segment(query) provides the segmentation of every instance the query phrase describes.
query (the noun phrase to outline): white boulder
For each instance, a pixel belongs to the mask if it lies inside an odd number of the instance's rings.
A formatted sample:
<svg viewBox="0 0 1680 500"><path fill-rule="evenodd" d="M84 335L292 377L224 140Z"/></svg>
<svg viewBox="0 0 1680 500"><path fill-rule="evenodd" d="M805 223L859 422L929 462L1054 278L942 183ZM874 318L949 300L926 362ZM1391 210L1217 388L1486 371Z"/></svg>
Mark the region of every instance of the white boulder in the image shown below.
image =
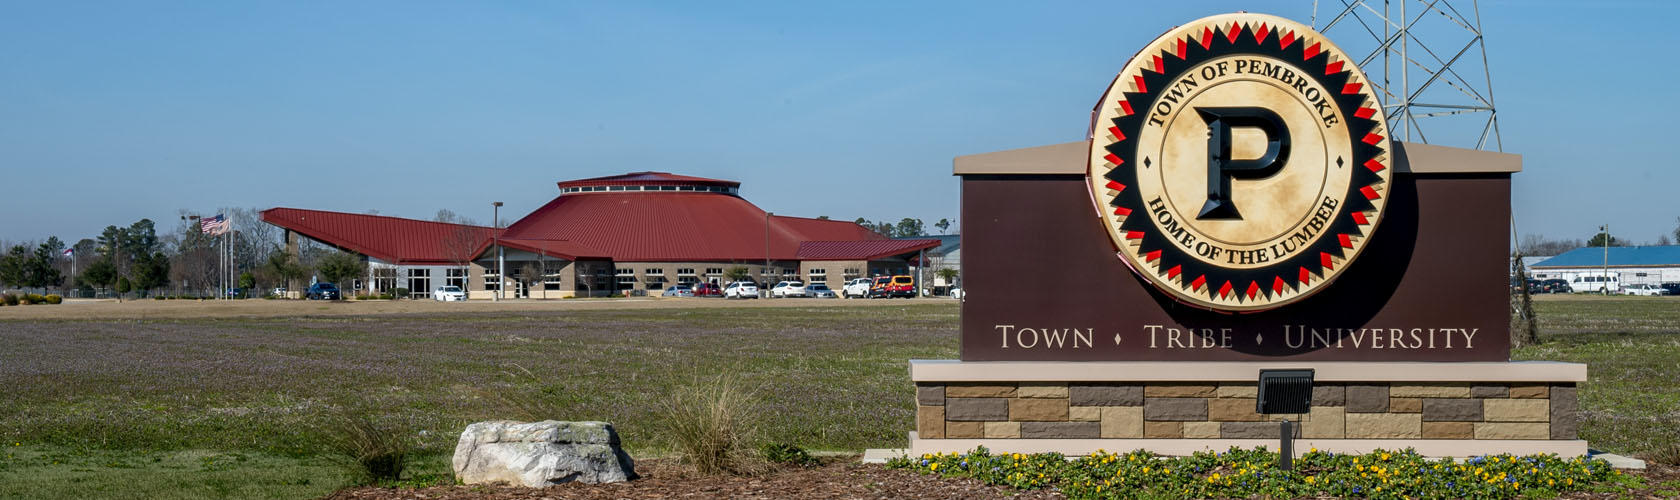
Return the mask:
<svg viewBox="0 0 1680 500"><path fill-rule="evenodd" d="M453 457L453 467L457 478L464 484L505 483L536 488L576 481L587 483L609 483L636 479L633 460L621 449L618 436L611 425L605 422L567 422L550 420L540 422L490 421L471 424L462 434Z"/></svg>

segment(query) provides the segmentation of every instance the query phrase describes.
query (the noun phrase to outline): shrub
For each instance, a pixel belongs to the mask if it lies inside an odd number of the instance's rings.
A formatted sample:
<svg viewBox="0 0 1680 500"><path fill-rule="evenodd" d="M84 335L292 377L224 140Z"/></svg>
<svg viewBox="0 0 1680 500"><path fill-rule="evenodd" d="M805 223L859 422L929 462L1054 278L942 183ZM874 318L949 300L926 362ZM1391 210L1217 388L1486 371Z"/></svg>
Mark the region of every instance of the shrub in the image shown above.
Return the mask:
<svg viewBox="0 0 1680 500"><path fill-rule="evenodd" d="M44 304L46 300L45 296L38 294L30 293L25 295L30 304Z"/></svg>
<svg viewBox="0 0 1680 500"><path fill-rule="evenodd" d="M3 294L0 298L6 305L11 306L15 306L20 305L20 299L17 295L13 294Z"/></svg>
<svg viewBox="0 0 1680 500"><path fill-rule="evenodd" d="M48 304L52 304L54 305L61 304L63 300L62 296L55 294L50 294L45 296L45 302Z"/></svg>
<svg viewBox="0 0 1680 500"><path fill-rule="evenodd" d="M364 413L342 413L331 417L328 444L335 459L364 484L379 484L397 482L406 467L409 454L416 449L418 444L406 427L377 421L371 415Z"/></svg>
<svg viewBox="0 0 1680 500"><path fill-rule="evenodd" d="M387 297L392 298L398 299L403 298L409 296L411 291L406 288L396 288L394 291L394 295L387 295Z"/></svg>
<svg viewBox="0 0 1680 500"><path fill-rule="evenodd" d="M805 450L793 444L781 443L767 444L760 448L765 460L774 463L810 467L818 466L818 461Z"/></svg>
<svg viewBox="0 0 1680 500"><path fill-rule="evenodd" d="M732 376L719 375L708 380L702 380L676 389L670 397L664 399L659 409L670 443L685 462L693 466L700 474L751 474L761 471L762 465L751 452L750 444L756 432L756 427L750 418L754 395Z"/></svg>
<svg viewBox="0 0 1680 500"><path fill-rule="evenodd" d="M1659 446L1648 454L1652 461L1671 466L1680 466L1680 442L1670 442Z"/></svg>

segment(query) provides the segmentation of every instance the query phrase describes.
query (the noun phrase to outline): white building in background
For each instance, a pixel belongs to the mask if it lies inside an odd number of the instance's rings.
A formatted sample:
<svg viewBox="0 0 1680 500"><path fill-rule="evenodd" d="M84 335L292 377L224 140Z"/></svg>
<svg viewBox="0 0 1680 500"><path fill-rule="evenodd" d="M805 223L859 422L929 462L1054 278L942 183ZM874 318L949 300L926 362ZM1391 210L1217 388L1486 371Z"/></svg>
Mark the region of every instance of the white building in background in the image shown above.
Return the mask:
<svg viewBox="0 0 1680 500"><path fill-rule="evenodd" d="M1534 279L1565 279L1577 291L1586 291L1588 286L1597 281L1587 282L1591 278L1605 276L1606 271L1622 286L1649 284L1680 283L1680 245L1666 246L1618 247L1592 247L1576 249L1534 264L1529 270ZM1587 286L1577 286L1577 279Z"/></svg>

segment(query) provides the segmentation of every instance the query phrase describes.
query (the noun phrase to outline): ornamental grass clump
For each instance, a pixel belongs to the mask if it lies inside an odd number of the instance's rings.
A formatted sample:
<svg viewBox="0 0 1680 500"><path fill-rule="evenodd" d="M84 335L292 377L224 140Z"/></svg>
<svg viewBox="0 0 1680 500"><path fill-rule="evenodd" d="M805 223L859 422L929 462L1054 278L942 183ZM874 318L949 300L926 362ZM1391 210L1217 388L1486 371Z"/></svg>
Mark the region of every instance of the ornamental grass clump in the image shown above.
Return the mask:
<svg viewBox="0 0 1680 500"><path fill-rule="evenodd" d="M1054 488L1074 499L1141 498L1288 498L1309 497L1422 498L1490 498L1551 497L1570 492L1583 491L1602 484L1638 481L1613 470L1603 459L1563 458L1550 455L1476 457L1466 460L1428 460L1411 450L1396 452L1379 450L1365 455L1341 455L1313 450L1295 461L1291 472L1276 469L1277 455L1263 448L1248 450L1233 448L1225 452L1202 452L1188 457L1164 457L1143 451L1117 454L1102 452L1070 461L1058 454L992 455L983 448L964 454L933 454L892 460L888 466L948 477L967 477L1023 489Z"/></svg>
<svg viewBox="0 0 1680 500"><path fill-rule="evenodd" d="M361 484L389 484L399 481L406 467L409 456L418 446L417 440L407 427L388 421L378 421L369 413L343 412L330 417L327 443L332 454Z"/></svg>
<svg viewBox="0 0 1680 500"><path fill-rule="evenodd" d="M701 474L754 474L763 471L763 464L751 445L756 436L757 426L751 417L755 395L736 378L726 375L718 375L675 388L662 404L660 410L662 423L669 442L684 462L690 464Z"/></svg>

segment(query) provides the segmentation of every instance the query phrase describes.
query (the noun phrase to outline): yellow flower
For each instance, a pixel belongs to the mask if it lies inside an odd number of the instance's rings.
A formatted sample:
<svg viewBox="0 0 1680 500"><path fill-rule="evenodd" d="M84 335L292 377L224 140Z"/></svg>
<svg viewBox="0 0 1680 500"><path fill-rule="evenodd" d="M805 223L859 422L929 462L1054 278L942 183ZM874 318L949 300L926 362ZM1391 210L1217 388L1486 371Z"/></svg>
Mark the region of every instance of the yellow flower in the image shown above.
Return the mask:
<svg viewBox="0 0 1680 500"><path fill-rule="evenodd" d="M1309 453L1317 453L1318 451L1315 446L1314 448L1310 448Z"/></svg>
<svg viewBox="0 0 1680 500"><path fill-rule="evenodd" d="M935 463L930 464L930 470L932 471L936 471L939 466L939 463L935 462Z"/></svg>
<svg viewBox="0 0 1680 500"><path fill-rule="evenodd" d="M1381 460L1385 461L1389 460L1390 456L1390 454L1385 452L1381 456Z"/></svg>
<svg viewBox="0 0 1680 500"><path fill-rule="evenodd" d="M1309 484L1314 484L1315 482L1315 476L1309 476L1305 478L1305 481Z"/></svg>

